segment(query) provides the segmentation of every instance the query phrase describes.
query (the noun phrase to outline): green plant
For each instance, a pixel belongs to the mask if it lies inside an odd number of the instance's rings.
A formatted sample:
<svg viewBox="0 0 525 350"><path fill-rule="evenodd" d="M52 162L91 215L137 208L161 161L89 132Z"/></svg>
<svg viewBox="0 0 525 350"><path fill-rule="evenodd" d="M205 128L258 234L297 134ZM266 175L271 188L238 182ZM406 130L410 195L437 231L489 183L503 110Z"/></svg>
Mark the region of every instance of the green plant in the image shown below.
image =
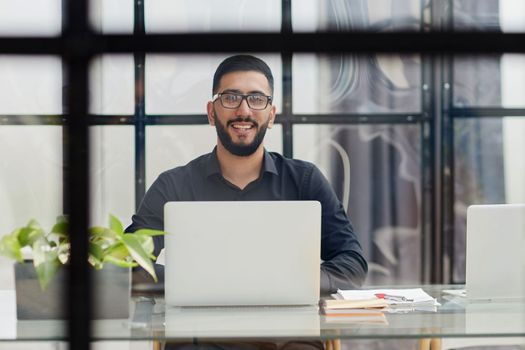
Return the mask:
<svg viewBox="0 0 525 350"><path fill-rule="evenodd" d="M22 251L23 247L29 247L32 252L35 269L42 289L46 288L61 266L68 263L70 252L70 244L67 218L60 215L50 232L46 232L35 220L30 220L27 225L16 229L9 234L2 237L0 241L0 254L21 263L24 261ZM154 248L153 236L166 234L164 231L145 229L138 230L134 233L125 233L122 223L115 216L109 215L109 227L101 227L97 226L89 228L89 250L88 261L96 269L102 269L105 263L109 263L125 268L141 266L157 281L152 261L156 258L153 254Z"/></svg>

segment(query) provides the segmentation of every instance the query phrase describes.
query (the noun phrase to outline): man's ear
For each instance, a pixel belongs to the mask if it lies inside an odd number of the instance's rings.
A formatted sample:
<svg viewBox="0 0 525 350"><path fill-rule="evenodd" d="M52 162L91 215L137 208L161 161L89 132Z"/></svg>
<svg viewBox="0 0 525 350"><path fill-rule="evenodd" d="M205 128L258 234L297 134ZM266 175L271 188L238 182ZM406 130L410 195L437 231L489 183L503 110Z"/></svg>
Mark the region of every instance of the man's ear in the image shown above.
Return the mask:
<svg viewBox="0 0 525 350"><path fill-rule="evenodd" d="M215 126L215 119L214 106L212 101L209 101L207 104L207 113L208 121L211 126Z"/></svg>
<svg viewBox="0 0 525 350"><path fill-rule="evenodd" d="M273 127L275 121L276 115L276 106L272 105L271 107L269 119L268 126L269 129Z"/></svg>

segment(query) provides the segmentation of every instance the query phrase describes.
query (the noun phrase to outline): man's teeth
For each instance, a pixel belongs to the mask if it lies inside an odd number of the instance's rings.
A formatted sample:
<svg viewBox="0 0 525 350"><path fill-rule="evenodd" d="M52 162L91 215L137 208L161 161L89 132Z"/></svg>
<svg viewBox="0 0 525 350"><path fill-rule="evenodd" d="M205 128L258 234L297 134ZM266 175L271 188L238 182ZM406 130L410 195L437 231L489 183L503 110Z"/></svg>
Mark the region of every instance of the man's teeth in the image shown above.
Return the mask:
<svg viewBox="0 0 525 350"><path fill-rule="evenodd" d="M253 126L249 125L234 125L236 124L232 125L234 128L239 129L249 129Z"/></svg>

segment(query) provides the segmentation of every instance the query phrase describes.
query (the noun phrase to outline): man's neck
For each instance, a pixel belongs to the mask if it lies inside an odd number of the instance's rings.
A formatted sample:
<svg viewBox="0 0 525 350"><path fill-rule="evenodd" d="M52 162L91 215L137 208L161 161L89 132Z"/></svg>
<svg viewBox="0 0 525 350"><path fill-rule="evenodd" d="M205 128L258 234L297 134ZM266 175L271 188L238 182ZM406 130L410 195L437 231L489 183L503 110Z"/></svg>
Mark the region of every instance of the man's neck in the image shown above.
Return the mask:
<svg viewBox="0 0 525 350"><path fill-rule="evenodd" d="M263 144L251 155L244 157L237 156L232 154L228 151L219 143L217 146L217 156L221 170L222 176L228 181L241 189L243 189L250 183L259 178L261 169L263 164L264 152Z"/></svg>

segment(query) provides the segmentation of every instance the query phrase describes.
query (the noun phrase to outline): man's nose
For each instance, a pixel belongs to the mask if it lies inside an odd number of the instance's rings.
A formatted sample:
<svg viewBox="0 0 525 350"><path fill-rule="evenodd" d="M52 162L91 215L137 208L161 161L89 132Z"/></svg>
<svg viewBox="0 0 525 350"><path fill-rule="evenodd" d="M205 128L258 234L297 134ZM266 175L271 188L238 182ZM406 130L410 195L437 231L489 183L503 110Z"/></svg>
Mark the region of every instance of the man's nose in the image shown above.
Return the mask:
<svg viewBox="0 0 525 350"><path fill-rule="evenodd" d="M237 109L237 115L246 115L248 112L248 115L251 111L251 109L248 105L248 103L246 99L244 98L241 102L241 103Z"/></svg>

